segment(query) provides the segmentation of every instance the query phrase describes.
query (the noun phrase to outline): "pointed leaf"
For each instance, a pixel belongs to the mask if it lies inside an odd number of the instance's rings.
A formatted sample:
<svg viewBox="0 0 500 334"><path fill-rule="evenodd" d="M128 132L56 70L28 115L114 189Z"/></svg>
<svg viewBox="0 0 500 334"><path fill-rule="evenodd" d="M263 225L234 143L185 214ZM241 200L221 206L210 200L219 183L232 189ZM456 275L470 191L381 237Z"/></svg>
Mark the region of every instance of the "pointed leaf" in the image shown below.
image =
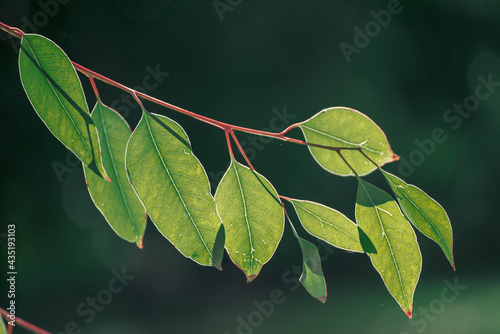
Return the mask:
<svg viewBox="0 0 500 334"><path fill-rule="evenodd" d="M172 120L164 116L150 113L144 110L140 121L133 133L128 143L126 155L126 163L131 183L146 209L151 219L160 232L185 256L202 265L217 265L213 258L216 245L216 239L221 223L214 200L210 193L210 187L206 173L202 165L192 152L190 142L182 127Z"/></svg>
<svg viewBox="0 0 500 334"><path fill-rule="evenodd" d="M326 283L322 269L320 256L317 247L312 243L298 236L297 232L290 221L293 233L297 239L301 248L303 255L303 271L299 280L309 294L323 303L326 303L327 294Z"/></svg>
<svg viewBox="0 0 500 334"><path fill-rule="evenodd" d="M298 125L301 129L307 142L330 147L359 148L380 166L397 159L390 146L384 133L370 118L356 110L343 107L333 107L321 111L309 119L303 122ZM316 147L308 146L311 153L316 161L325 169L334 174L345 176L354 174L341 158L338 153L332 150ZM377 168L371 163L358 150L341 150L342 154L352 167L356 170L359 175L364 175L369 173Z"/></svg>
<svg viewBox="0 0 500 334"><path fill-rule="evenodd" d="M284 213L277 193L269 181L261 175L233 160L219 184L215 196L219 213L225 228L226 238L226 249L231 259L247 276L248 281L252 281L259 273L263 265L270 260L274 253L282 236L284 227Z"/></svg>
<svg viewBox="0 0 500 334"><path fill-rule="evenodd" d="M382 170L383 173L397 198L403 212L411 223L425 235L429 238L437 243L442 249L453 268L455 268L453 256L453 240L451 223L446 212L441 205L416 186L407 184L397 177L387 172Z"/></svg>
<svg viewBox="0 0 500 334"><path fill-rule="evenodd" d="M308 241L297 236L303 255L303 271L299 280L309 294L323 303L325 303L327 297L326 284L321 265L321 259L318 250L315 245Z"/></svg>
<svg viewBox="0 0 500 334"><path fill-rule="evenodd" d="M34 109L53 135L71 151L86 165L96 173L106 179L108 178L102 164L97 132L92 122L81 84L75 69L65 53L55 44L43 36L32 34L26 34L22 39L19 57L19 66L21 81L25 91Z"/></svg>
<svg viewBox="0 0 500 334"><path fill-rule="evenodd" d="M106 181L96 174L89 168L84 166L85 177L90 195L94 203L114 231L121 237L130 242L135 242L141 249L147 218L145 210L130 183L125 166L125 155L127 144L131 134L131 130L125 120L116 112L98 101L92 113L92 118L101 139L101 148L103 164L107 171L111 182Z"/></svg>
<svg viewBox="0 0 500 334"><path fill-rule="evenodd" d="M412 314L414 292L420 275L422 262L420 250L413 229L401 212L398 206L391 196L382 190L364 181L359 179L356 207L356 221L370 239L377 252L368 254L374 267L378 271L390 293L396 300L406 314L411 318Z"/></svg>
<svg viewBox="0 0 500 334"><path fill-rule="evenodd" d="M344 215L338 211L318 203L309 201L292 199L291 201L302 225L306 231L315 237L324 241L338 248L356 252L364 252L363 247L360 241L358 226Z"/></svg>

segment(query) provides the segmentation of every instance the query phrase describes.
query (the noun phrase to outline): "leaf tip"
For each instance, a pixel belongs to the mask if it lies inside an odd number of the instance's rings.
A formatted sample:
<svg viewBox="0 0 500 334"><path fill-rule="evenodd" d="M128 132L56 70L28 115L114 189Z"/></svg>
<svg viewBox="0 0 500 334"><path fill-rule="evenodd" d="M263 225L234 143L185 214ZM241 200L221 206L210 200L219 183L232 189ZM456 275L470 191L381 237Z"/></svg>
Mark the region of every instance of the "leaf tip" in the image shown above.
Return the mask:
<svg viewBox="0 0 500 334"><path fill-rule="evenodd" d="M409 307L411 308L407 311L405 311L406 314L411 320L412 316L412 312L413 304Z"/></svg>
<svg viewBox="0 0 500 334"><path fill-rule="evenodd" d="M137 246L139 249L143 249L143 243L141 239L137 244Z"/></svg>
<svg viewBox="0 0 500 334"><path fill-rule="evenodd" d="M257 276L258 275L250 275L245 277L247 278L247 283L249 283L253 281Z"/></svg>
<svg viewBox="0 0 500 334"><path fill-rule="evenodd" d="M217 264L214 265L214 266L217 270L222 271L223 270L221 264L219 263Z"/></svg>
<svg viewBox="0 0 500 334"><path fill-rule="evenodd" d="M392 162L400 160L400 157L396 154L393 152L392 153Z"/></svg>
<svg viewBox="0 0 500 334"><path fill-rule="evenodd" d="M456 271L455 260L454 262L454 257L452 254L452 258L450 262L450 263L454 271Z"/></svg>
<svg viewBox="0 0 500 334"><path fill-rule="evenodd" d="M326 294L325 296L317 297L315 297L315 298L324 304L325 304L327 298Z"/></svg>

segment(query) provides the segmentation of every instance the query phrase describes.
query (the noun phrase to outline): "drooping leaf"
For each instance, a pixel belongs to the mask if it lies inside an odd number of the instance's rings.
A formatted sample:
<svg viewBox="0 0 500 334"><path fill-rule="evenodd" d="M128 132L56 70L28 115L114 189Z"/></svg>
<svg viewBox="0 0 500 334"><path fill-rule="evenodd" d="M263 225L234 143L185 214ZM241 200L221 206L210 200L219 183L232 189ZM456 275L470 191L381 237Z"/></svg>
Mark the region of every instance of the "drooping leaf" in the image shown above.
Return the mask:
<svg viewBox="0 0 500 334"><path fill-rule="evenodd" d="M356 252L365 252L360 241L360 233L357 225L344 215L338 211L318 203L309 201L292 199L291 201L302 225L306 231L315 237L324 241L338 248Z"/></svg>
<svg viewBox="0 0 500 334"><path fill-rule="evenodd" d="M384 191L364 181L359 179L356 207L356 221L374 245L376 252L368 254L374 267L378 271L390 293L396 300L406 314L411 318L412 314L414 292L420 275L422 262L420 250L413 229L391 196Z"/></svg>
<svg viewBox="0 0 500 334"><path fill-rule="evenodd" d="M19 57L19 66L21 81L25 91L34 109L53 135L71 151L86 165L96 173L106 179L108 177L102 165L98 135L90 116L82 86L75 69L69 59L61 49L51 41L43 36L32 34L25 34L22 39Z"/></svg>
<svg viewBox="0 0 500 334"><path fill-rule="evenodd" d="M226 238L226 249L232 261L245 273L248 281L252 281L259 273L263 265L270 260L274 253L282 236L284 227L284 213L277 193L269 181L256 172L232 159L229 167L219 184L215 196L218 210L225 228Z"/></svg>
<svg viewBox="0 0 500 334"><path fill-rule="evenodd" d="M330 147L359 148L376 163L380 166L397 159L390 146L384 133L370 118L356 110L343 107L333 107L321 111L309 119L299 124L307 142ZM343 176L354 175L352 171L336 152L328 149L309 146L310 151L314 158L323 168L332 173ZM359 175L366 175L377 168L357 150L341 150L342 154Z"/></svg>
<svg viewBox="0 0 500 334"><path fill-rule="evenodd" d="M309 294L323 303L326 303L327 293L326 282L323 274L319 252L316 246L312 243L298 236L299 235L290 220L290 224L294 235L297 239L301 248L303 255L303 270L299 280Z"/></svg>
<svg viewBox="0 0 500 334"><path fill-rule="evenodd" d="M214 200L210 192L210 187L206 173L202 165L192 152L190 142L182 127L172 120L164 116L150 113L144 110L140 121L129 140L126 155L126 163L131 183L156 227L183 255L202 265L215 265L214 254L221 256L215 248L221 244L215 241L221 224Z"/></svg>
<svg viewBox="0 0 500 334"><path fill-rule="evenodd" d="M125 120L116 112L98 101L91 115L100 137L103 164L108 173L111 182L107 182L86 166L84 166L85 177L90 195L94 203L114 231L121 237L130 242L134 242L141 248L146 225L146 212L129 181L125 165L125 155L127 144L131 134L131 130Z"/></svg>
<svg viewBox="0 0 500 334"><path fill-rule="evenodd" d="M441 205L416 186L407 184L397 177L387 172L382 170L383 173L397 198L403 212L411 223L425 235L429 238L437 243L442 249L453 268L455 268L453 256L453 240L451 223L446 212Z"/></svg>

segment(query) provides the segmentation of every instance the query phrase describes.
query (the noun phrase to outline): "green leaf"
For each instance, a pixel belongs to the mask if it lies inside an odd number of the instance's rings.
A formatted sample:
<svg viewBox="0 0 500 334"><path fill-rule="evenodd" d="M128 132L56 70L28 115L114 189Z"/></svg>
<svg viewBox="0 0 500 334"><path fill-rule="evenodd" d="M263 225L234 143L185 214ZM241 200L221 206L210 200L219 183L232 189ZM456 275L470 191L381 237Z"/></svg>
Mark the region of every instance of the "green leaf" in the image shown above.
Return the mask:
<svg viewBox="0 0 500 334"><path fill-rule="evenodd" d="M210 193L210 187L206 173L202 165L192 152L190 142L182 127L172 120L164 116L150 113L144 110L140 121L129 140L126 155L126 163L131 183L156 227L183 255L202 265L217 265L218 258L214 260L214 252L219 256L216 249L216 239L221 223L214 200Z"/></svg>
<svg viewBox="0 0 500 334"><path fill-rule="evenodd" d="M406 314L411 318L412 314L414 292L420 275L422 262L420 250L413 229L401 212L397 204L390 195L378 188L358 178L359 182L356 204L356 221L374 245L376 252L368 254L374 267L378 271L390 293L396 300Z"/></svg>
<svg viewBox="0 0 500 334"><path fill-rule="evenodd" d="M304 239L297 236L303 255L303 271L299 280L309 294L323 303L326 302L327 295L326 284L321 265L321 259L318 250L314 244Z"/></svg>
<svg viewBox="0 0 500 334"><path fill-rule="evenodd" d="M269 181L256 172L232 159L229 167L219 184L215 196L218 210L225 228L226 238L226 249L231 259L245 274L250 283L259 273L263 265L270 260L274 253L282 236L284 228L284 213L277 193Z"/></svg>
<svg viewBox="0 0 500 334"><path fill-rule="evenodd" d="M95 205L104 216L111 227L122 238L130 242L134 242L141 248L146 225L146 212L129 181L125 165L125 154L128 141L131 135L131 131L125 120L116 112L98 101L92 113L92 119L100 135L103 164L107 171L111 182L106 181L96 174L89 168L84 166L85 177L90 195Z"/></svg>
<svg viewBox="0 0 500 334"><path fill-rule="evenodd" d="M426 236L437 243L442 249L454 270L455 266L453 256L453 240L451 223L446 212L441 205L416 186L407 184L397 177L385 171L381 170L386 178L393 191L397 198L403 212L411 223Z"/></svg>
<svg viewBox="0 0 500 334"><path fill-rule="evenodd" d="M301 248L303 255L303 271L299 280L309 294L323 303L326 303L327 293L326 284L321 264L321 259L317 247L312 243L298 236L299 235L290 220L290 224L294 235L297 239Z"/></svg>
<svg viewBox="0 0 500 334"><path fill-rule="evenodd" d="M96 173L107 179L109 179L102 165L98 136L90 116L81 83L74 67L69 59L61 49L51 41L43 36L32 34L25 34L22 39L19 57L19 66L21 81L25 91L34 109L53 135L80 159L86 165Z"/></svg>
<svg viewBox="0 0 500 334"><path fill-rule="evenodd" d="M0 315L0 334L6 334L7 332L7 331L3 318L4 317Z"/></svg>
<svg viewBox="0 0 500 334"><path fill-rule="evenodd" d="M383 131L368 117L356 110L343 107L333 107L321 111L309 119L298 125L301 129L307 142L319 145L332 147L355 148L360 149L376 163L380 166L398 159L392 150ZM308 146L311 153L318 164L331 173L343 176L355 175L342 159L336 151L323 148ZM342 155L356 171L360 175L368 174L377 168L357 150L341 150Z"/></svg>
<svg viewBox="0 0 500 334"><path fill-rule="evenodd" d="M357 252L364 252L360 239L360 232L357 225L340 212L324 205L309 201L302 200L290 199L293 205L301 223L305 230L313 236L341 249Z"/></svg>

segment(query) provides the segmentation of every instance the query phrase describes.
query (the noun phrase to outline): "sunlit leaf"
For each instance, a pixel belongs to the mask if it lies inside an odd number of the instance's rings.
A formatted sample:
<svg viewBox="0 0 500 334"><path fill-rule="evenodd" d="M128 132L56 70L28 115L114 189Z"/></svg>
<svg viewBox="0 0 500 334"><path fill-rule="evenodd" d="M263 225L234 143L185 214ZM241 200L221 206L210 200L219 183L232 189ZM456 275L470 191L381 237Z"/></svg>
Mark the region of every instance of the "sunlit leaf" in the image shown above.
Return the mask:
<svg viewBox="0 0 500 334"><path fill-rule="evenodd" d="M421 231L425 235L438 244L442 249L453 268L455 268L453 256L453 239L451 223L445 211L442 206L420 189L413 185L409 185L397 177L387 172L382 170L383 173L397 198L403 212L411 223Z"/></svg>
<svg viewBox="0 0 500 334"><path fill-rule="evenodd" d="M221 253L213 249L221 244L215 242L221 223L214 200L210 192L210 187L206 173L202 165L192 152L189 140L183 129L175 122L164 116L150 113L144 110L140 121L133 133L128 143L126 155L126 163L131 183L146 209L152 221L158 229L183 255L202 265L214 265L214 251L219 257Z"/></svg>
<svg viewBox="0 0 500 334"><path fill-rule="evenodd" d="M299 124L307 142L319 145L332 147L359 148L376 163L380 166L397 159L390 146L384 133L370 118L356 110L343 107L333 107L321 111L309 119ZM309 146L310 151L314 158L323 168L332 173L343 176L354 175L352 171L342 159L337 152L327 149ZM377 168L357 150L341 150L342 154L359 175L366 175Z"/></svg>
<svg viewBox="0 0 500 334"><path fill-rule="evenodd" d="M323 303L325 303L327 296L326 284L321 264L321 259L317 247L312 243L298 236L297 232L291 223L292 229L294 235L297 239L301 248L303 256L303 270L299 280L309 294Z"/></svg>
<svg viewBox="0 0 500 334"><path fill-rule="evenodd" d="M0 314L0 334L7 334L7 330L2 316Z"/></svg>
<svg viewBox="0 0 500 334"><path fill-rule="evenodd" d="M309 201L292 199L291 201L302 225L306 231L315 237L324 241L338 248L356 252L364 252L363 247L360 241L360 232L357 225L340 212L321 204Z"/></svg>
<svg viewBox="0 0 500 334"><path fill-rule="evenodd" d="M410 224L400 211L399 207L389 194L359 178L356 206L356 220L373 244L376 251L368 254L374 267L378 271L390 293L396 300L407 315L411 318L412 314L414 292L420 275L422 262L420 250L413 230Z"/></svg>
<svg viewBox="0 0 500 334"><path fill-rule="evenodd" d="M125 165L125 155L127 144L131 134L131 130L125 120L116 112L98 101L92 113L92 118L100 137L103 164L108 173L111 182L106 181L84 165L84 172L89 192L94 203L104 216L111 227L122 238L130 242L134 242L142 248L142 241L146 225L146 212L129 181Z"/></svg>
<svg viewBox="0 0 500 334"><path fill-rule="evenodd" d="M53 135L71 151L86 165L96 173L107 179L106 173L102 165L98 136L90 116L80 80L70 60L58 46L43 36L32 34L26 34L22 39L19 57L19 66L21 81L25 91L34 109Z"/></svg>
<svg viewBox="0 0 500 334"><path fill-rule="evenodd" d="M215 196L219 213L225 228L226 238L226 249L232 261L243 270L249 282L259 274L263 265L270 260L274 253L282 236L284 227L284 213L277 192L269 182L261 175L231 159L231 164L219 184Z"/></svg>

